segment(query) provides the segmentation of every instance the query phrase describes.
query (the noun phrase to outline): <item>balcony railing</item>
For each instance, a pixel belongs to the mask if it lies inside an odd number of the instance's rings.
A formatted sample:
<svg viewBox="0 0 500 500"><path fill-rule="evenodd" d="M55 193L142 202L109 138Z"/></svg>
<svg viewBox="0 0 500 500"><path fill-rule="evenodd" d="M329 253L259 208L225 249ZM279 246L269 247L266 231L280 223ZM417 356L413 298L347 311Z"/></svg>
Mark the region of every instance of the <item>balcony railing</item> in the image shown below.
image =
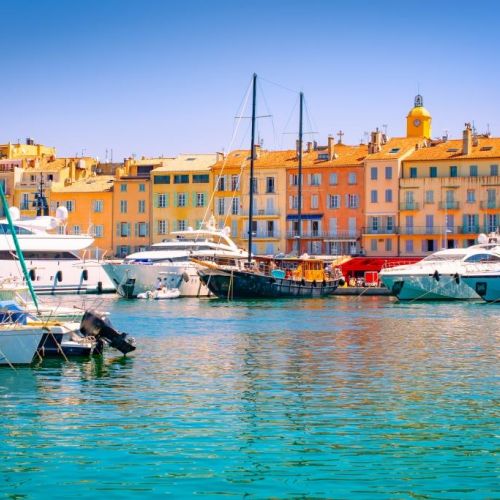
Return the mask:
<svg viewBox="0 0 500 500"><path fill-rule="evenodd" d="M366 234L397 234L397 230L399 229L395 226L380 226L376 227L363 227L363 233Z"/></svg>
<svg viewBox="0 0 500 500"><path fill-rule="evenodd" d="M272 208L274 209L254 209L253 211L253 215L254 217L259 216L280 216L280 210L276 208ZM243 210L242 212L241 210L241 215L247 217L249 216L249 210Z"/></svg>
<svg viewBox="0 0 500 500"><path fill-rule="evenodd" d="M252 233L252 237L258 239L276 239L280 238L280 232L279 230L269 231L264 231L258 230L260 231L255 231ZM240 238L243 239L248 239L248 232L244 230L241 234Z"/></svg>
<svg viewBox="0 0 500 500"><path fill-rule="evenodd" d="M418 210L421 208L420 207L419 203L415 202L401 202L400 205L400 210L403 211L411 211Z"/></svg>
<svg viewBox="0 0 500 500"><path fill-rule="evenodd" d="M351 231L347 230L345 231L305 231L301 233L301 238L307 239L318 238L323 238L342 240L352 240L357 239L360 235L359 231ZM297 231L287 231L287 239L294 239L298 237Z"/></svg>
<svg viewBox="0 0 500 500"><path fill-rule="evenodd" d="M439 202L439 208L442 209L451 210L455 210L459 209L460 205L461 204L457 201L443 201Z"/></svg>
<svg viewBox="0 0 500 500"><path fill-rule="evenodd" d="M485 230L479 225L459 225L457 226L400 226L399 230L399 234L404 235L423 235L466 234L472 234L477 235Z"/></svg>
<svg viewBox="0 0 500 500"><path fill-rule="evenodd" d="M481 209L493 209L500 208L500 203L495 200L489 200L485 201L481 201L480 204Z"/></svg>

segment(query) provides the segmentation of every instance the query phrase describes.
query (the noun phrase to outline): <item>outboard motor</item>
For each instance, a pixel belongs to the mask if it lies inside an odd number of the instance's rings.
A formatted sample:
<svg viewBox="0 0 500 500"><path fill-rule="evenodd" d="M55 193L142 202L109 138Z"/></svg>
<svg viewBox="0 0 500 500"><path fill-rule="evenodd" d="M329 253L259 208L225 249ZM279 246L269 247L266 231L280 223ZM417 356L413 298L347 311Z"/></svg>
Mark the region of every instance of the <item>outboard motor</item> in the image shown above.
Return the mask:
<svg viewBox="0 0 500 500"><path fill-rule="evenodd" d="M96 338L96 340L103 339L109 346L118 350L124 354L134 351L136 349L135 340L133 337L129 337L127 333L117 331L111 324L109 320L105 315L94 310L86 310L81 321L80 328L80 332L85 336L91 336Z"/></svg>

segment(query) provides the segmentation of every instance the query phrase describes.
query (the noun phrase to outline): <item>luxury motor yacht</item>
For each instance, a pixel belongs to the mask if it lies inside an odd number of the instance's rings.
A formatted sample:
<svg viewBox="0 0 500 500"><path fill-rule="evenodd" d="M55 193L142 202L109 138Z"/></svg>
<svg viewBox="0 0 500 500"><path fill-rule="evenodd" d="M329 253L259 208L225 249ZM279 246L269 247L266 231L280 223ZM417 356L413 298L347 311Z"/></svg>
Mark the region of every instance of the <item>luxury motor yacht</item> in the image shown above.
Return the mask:
<svg viewBox="0 0 500 500"><path fill-rule="evenodd" d="M475 267L475 269L468 269L462 277L463 281L483 299L488 302L500 303L500 258L495 261L487 262Z"/></svg>
<svg viewBox="0 0 500 500"><path fill-rule="evenodd" d="M191 258L215 261L220 258L247 258L247 252L239 248L230 237L230 231L227 227L222 230L216 228L212 218L204 227L196 230L190 227L186 230L173 232L163 242L152 245L148 250L130 254L124 260L116 261L108 261L103 265L104 269L121 295L131 298L143 293L165 287L169 289L178 288L181 296L208 296L212 293L200 279L197 271L199 266L190 260Z"/></svg>
<svg viewBox="0 0 500 500"><path fill-rule="evenodd" d="M77 235L59 234L58 228L65 225L68 214L65 207L58 207L55 217L42 215L27 219L21 219L19 211L16 207L11 207L9 211L13 222L17 238L27 266L34 289L37 294L86 293L94 293L115 292L115 287L102 268L101 262L86 257L94 240L90 235ZM0 278L16 277L20 275L20 269L11 232L6 219L0 219Z"/></svg>
<svg viewBox="0 0 500 500"><path fill-rule="evenodd" d="M463 277L464 274L468 273L487 262L500 262L500 240L497 235L480 235L478 239L479 243L464 249L448 249L435 252L417 263L382 269L379 275L383 283L399 300L449 300L478 299L479 296L475 288L467 285Z"/></svg>

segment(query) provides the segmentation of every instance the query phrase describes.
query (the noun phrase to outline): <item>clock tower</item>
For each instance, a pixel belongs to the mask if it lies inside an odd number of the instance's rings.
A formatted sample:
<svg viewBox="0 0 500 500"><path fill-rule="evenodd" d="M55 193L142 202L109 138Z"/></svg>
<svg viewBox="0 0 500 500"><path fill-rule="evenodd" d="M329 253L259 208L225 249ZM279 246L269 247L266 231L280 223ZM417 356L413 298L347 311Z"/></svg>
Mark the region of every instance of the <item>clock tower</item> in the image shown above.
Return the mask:
<svg viewBox="0 0 500 500"><path fill-rule="evenodd" d="M414 105L407 116L407 137L414 137L430 139L431 137L431 124L432 118L428 110L423 105L423 99L421 95L417 95L415 98Z"/></svg>

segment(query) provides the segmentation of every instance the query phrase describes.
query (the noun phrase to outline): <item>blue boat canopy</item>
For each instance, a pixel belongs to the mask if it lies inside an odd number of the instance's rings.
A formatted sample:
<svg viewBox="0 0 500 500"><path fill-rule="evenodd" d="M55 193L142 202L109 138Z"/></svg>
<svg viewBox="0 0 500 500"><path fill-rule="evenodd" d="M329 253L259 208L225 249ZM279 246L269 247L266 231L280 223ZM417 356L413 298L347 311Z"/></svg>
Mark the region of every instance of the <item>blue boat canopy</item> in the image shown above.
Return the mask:
<svg viewBox="0 0 500 500"><path fill-rule="evenodd" d="M302 214L301 217L302 220L317 220L322 219L323 215L324 214ZM288 214L287 216L287 220L298 220L298 215L296 214Z"/></svg>

